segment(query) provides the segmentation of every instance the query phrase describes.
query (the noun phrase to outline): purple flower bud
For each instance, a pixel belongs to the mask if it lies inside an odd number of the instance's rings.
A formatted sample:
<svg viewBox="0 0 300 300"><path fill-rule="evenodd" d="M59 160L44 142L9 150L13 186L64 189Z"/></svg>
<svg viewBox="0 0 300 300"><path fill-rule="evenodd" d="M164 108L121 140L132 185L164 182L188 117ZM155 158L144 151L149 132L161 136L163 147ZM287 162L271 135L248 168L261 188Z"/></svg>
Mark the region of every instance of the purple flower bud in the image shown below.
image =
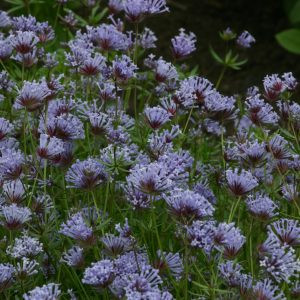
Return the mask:
<svg viewBox="0 0 300 300"><path fill-rule="evenodd" d="M188 34L185 33L185 29L181 28L179 31L179 35L171 39L172 45L171 49L172 51L173 57L176 59L181 59L185 58L190 55L190 54L196 50L195 43L196 45L196 35L192 32Z"/></svg>
<svg viewBox="0 0 300 300"><path fill-rule="evenodd" d="M238 37L236 41L239 46L243 48L250 48L252 43L255 43L256 41L254 37L247 31L243 31L239 37Z"/></svg>

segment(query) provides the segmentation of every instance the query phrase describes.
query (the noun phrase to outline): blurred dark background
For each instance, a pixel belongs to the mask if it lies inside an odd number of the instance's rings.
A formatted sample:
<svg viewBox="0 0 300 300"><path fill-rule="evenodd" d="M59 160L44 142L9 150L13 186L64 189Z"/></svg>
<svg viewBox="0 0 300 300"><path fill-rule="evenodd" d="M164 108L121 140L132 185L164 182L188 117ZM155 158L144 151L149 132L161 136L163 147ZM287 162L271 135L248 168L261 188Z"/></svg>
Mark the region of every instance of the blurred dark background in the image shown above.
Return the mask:
<svg viewBox="0 0 300 300"><path fill-rule="evenodd" d="M279 45L274 37L276 33L291 27L284 9L286 2L295 0L169 0L170 13L148 19L142 24L151 28L157 35L159 39L158 46L156 53L170 59L170 39L178 33L178 29L182 27L197 34L197 51L185 62L191 66L199 65L199 75L206 77L215 83L220 73L221 66L217 65L211 56L209 49L210 44L220 54L224 55L225 49L224 43L219 36L219 32L229 27L238 34L247 29L256 39L254 46L243 53L242 57L247 57L248 61L240 71L228 70L225 75L222 85L223 92L227 93L244 92L251 85L260 85L265 74L291 72L300 80L300 56L288 52ZM31 12L40 21L48 21L52 24L57 10L55 6L56 0L44 0L43 4L33 4ZM74 9L75 13L85 18L90 10L83 9L80 3L87 0L69 0L67 7ZM0 9L7 10L14 6L4 0L0 0ZM11 14L20 15L23 10L16 10ZM64 25L58 25L57 30L64 30ZM101 7L105 6L106 0L101 0ZM27 0L8 0L21 2ZM30 0L36 2L37 0Z"/></svg>
<svg viewBox="0 0 300 300"><path fill-rule="evenodd" d="M186 62L199 65L199 72L215 83L221 68L213 60L209 51L209 45L212 45L214 49L220 53L224 52L224 43L220 40L218 32L229 27L239 34L244 30L248 30L256 39L256 42L252 48L247 50L245 54L248 58L247 64L242 67L240 71L229 70L226 74L222 85L225 92L243 92L252 84L260 85L263 78L266 74L292 71L299 80L300 78L300 56L288 52L281 47L277 42L274 35L279 32L290 27L289 22L284 10L283 1L279 0L187 0L183 1L173 1L183 6L171 5L171 12L158 19L149 20L149 24L161 38L160 49L166 56L169 52L168 43L163 44L163 41L169 42L172 36L175 35L180 27L186 28L189 31L193 31L197 36L197 52Z"/></svg>

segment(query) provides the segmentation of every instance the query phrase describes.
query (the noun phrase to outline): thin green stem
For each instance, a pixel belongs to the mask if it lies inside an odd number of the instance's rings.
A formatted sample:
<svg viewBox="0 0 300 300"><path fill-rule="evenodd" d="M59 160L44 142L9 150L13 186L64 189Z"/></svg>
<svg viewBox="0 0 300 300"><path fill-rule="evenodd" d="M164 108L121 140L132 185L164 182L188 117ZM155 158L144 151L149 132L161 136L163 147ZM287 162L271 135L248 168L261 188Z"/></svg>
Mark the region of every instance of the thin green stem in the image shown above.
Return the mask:
<svg viewBox="0 0 300 300"><path fill-rule="evenodd" d="M191 117L193 110L193 106L190 110L186 123L184 128L183 133L184 134L186 130Z"/></svg>
<svg viewBox="0 0 300 300"><path fill-rule="evenodd" d="M241 200L241 196L239 196L237 201L234 203L232 205L229 217L228 219L228 223L230 223L232 221L236 211L239 205Z"/></svg>
<svg viewBox="0 0 300 300"><path fill-rule="evenodd" d="M215 88L218 89L223 79L225 72L227 68L227 67L228 66L224 65L218 78Z"/></svg>

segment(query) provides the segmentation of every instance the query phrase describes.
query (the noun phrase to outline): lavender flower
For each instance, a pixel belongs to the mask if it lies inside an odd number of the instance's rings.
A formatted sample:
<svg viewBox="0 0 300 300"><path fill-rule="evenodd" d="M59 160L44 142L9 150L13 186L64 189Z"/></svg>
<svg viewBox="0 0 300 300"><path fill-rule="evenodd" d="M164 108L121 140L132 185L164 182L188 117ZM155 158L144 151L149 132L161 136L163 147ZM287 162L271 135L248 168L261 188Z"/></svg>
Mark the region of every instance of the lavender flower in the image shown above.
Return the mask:
<svg viewBox="0 0 300 300"><path fill-rule="evenodd" d="M212 92L214 93L210 93L205 99L204 102L205 108L208 112L209 116L214 119L219 120L223 122L227 120L233 119L235 118L238 111L235 107L236 98L232 97L226 97L216 92Z"/></svg>
<svg viewBox="0 0 300 300"><path fill-rule="evenodd" d="M55 137L50 137L46 134L41 134L40 137L40 145L37 150L37 153L40 158L45 159L50 159L50 160L64 152L64 150L63 141Z"/></svg>
<svg viewBox="0 0 300 300"><path fill-rule="evenodd" d="M109 82L103 82L98 85L99 89L99 95L101 100L105 102L116 98L116 94L115 85Z"/></svg>
<svg viewBox="0 0 300 300"><path fill-rule="evenodd" d="M205 217L213 216L214 209L212 205L202 196L194 192L189 190L184 190L176 189L171 192L169 196L166 197L166 201L168 205L171 212L180 220L184 223L188 223L190 220L201 219Z"/></svg>
<svg viewBox="0 0 300 300"><path fill-rule="evenodd" d="M81 268L84 264L84 262L83 249L78 246L73 246L73 247L68 250L69 251L64 252L60 261L66 263L68 266L76 268Z"/></svg>
<svg viewBox="0 0 300 300"><path fill-rule="evenodd" d="M107 180L108 176L103 165L97 161L91 158L84 161L77 160L77 162L71 166L66 175L66 181L72 184L70 187L85 189L91 189L102 183Z"/></svg>
<svg viewBox="0 0 300 300"><path fill-rule="evenodd" d="M205 254L210 254L214 247L215 225L215 221L202 221L196 220L198 221L193 221L192 225L190 225L187 229L187 235L190 242L191 246L199 248L203 250Z"/></svg>
<svg viewBox="0 0 300 300"><path fill-rule="evenodd" d="M247 99L246 105L248 109L248 114L251 121L256 125L264 125L268 124L272 125L276 125L279 119L278 115L274 112L272 106L262 100L258 94L254 96Z"/></svg>
<svg viewBox="0 0 300 300"><path fill-rule="evenodd" d="M26 257L31 258L36 256L42 252L43 250L43 244L39 242L40 241L36 238L32 237L29 236L27 231L24 230L21 237L15 239L13 247L12 245L7 247L6 252L8 254L12 257L15 258L19 258Z"/></svg>
<svg viewBox="0 0 300 300"><path fill-rule="evenodd" d="M82 282L86 284L91 285L97 288L104 288L111 284L115 276L115 272L113 263L109 260L101 260L101 261L94 263L92 263L91 267L85 269L84 274L84 278L83 276Z"/></svg>
<svg viewBox="0 0 300 300"><path fill-rule="evenodd" d="M9 75L6 71L2 71L1 73L0 71L0 89L9 92L11 92L13 88L15 85L13 81L11 80ZM1 55L1 50L0 51L0 57L2 60ZM0 48L1 48L1 44L0 43Z"/></svg>
<svg viewBox="0 0 300 300"><path fill-rule="evenodd" d="M144 193L149 194L158 194L162 192L167 191L172 186L172 182L167 173L167 171L164 165L159 163L154 163L144 166L140 166L138 165L134 168L132 170L130 174L126 179L128 185L131 185Z"/></svg>
<svg viewBox="0 0 300 300"><path fill-rule="evenodd" d="M118 30L114 25L103 24L98 27L89 29L90 37L91 35L91 40L97 44L101 50L105 51L116 50L125 50L129 48L129 44L128 37L123 33Z"/></svg>
<svg viewBox="0 0 300 300"><path fill-rule="evenodd" d="M264 268L276 281L280 283L280 282L284 281L288 283L290 282L290 278L300 273L300 260L296 259L295 250L290 247L279 247L268 255L265 256L260 262L260 266Z"/></svg>
<svg viewBox="0 0 300 300"><path fill-rule="evenodd" d="M122 254L128 250L129 246L129 240L126 239L122 237L115 236L111 234L106 234L105 236L101 238L101 240L105 248L104 251L104 253L112 257L116 257L121 254Z"/></svg>
<svg viewBox="0 0 300 300"><path fill-rule="evenodd" d="M255 284L253 288L253 296L258 300L286 300L283 293L278 287L273 285L272 281L269 279L264 279L264 281L260 281Z"/></svg>
<svg viewBox="0 0 300 300"><path fill-rule="evenodd" d="M120 83L125 83L131 78L135 77L135 71L137 70L137 66L133 63L129 57L123 54L121 58L115 57L114 61L112 63L112 72L115 80Z"/></svg>
<svg viewBox="0 0 300 300"><path fill-rule="evenodd" d="M139 299L146 295L147 298L147 293L155 291L158 289L158 285L162 283L162 281L159 275L158 274L158 270L152 268L147 266L142 268L139 274L135 273L136 274L130 274L128 275L127 284L125 287L125 293L127 298L130 299Z"/></svg>
<svg viewBox="0 0 300 300"><path fill-rule="evenodd" d="M79 72L84 75L89 76L94 76L98 74L105 66L106 59L102 55L97 53L97 54L94 55L94 57L90 56L86 57L84 61L79 68Z"/></svg>
<svg viewBox="0 0 300 300"><path fill-rule="evenodd" d="M284 83L280 77L279 78L278 74L271 74L273 75L268 75L264 78L263 83L265 91L265 95L266 99L270 101L274 101L278 99L279 95L286 89L286 87Z"/></svg>
<svg viewBox="0 0 300 300"><path fill-rule="evenodd" d="M186 107L191 106L195 102L199 105L203 105L206 100L207 100L208 96L215 93L212 83L206 79L202 77L193 76L183 80L180 84L180 88L175 92L173 99L176 103L181 104Z"/></svg>
<svg viewBox="0 0 300 300"><path fill-rule="evenodd" d="M273 230L280 242L284 245L296 246L300 244L300 226L298 221L296 220L287 219L283 218L284 219L278 219L280 220L274 222L270 225L268 226L268 230Z"/></svg>
<svg viewBox="0 0 300 300"><path fill-rule="evenodd" d="M60 295L61 295L61 291L59 287L59 284L52 283L48 283L50 284L44 285L41 287L37 287L30 291L26 294L23 295L24 300L45 300L52 299L54 300L59 299Z"/></svg>
<svg viewBox="0 0 300 300"><path fill-rule="evenodd" d="M173 57L176 59L182 59L188 56L193 52L196 50L195 43L196 45L196 35L192 32L188 34L185 33L185 29L181 28L179 31L179 35L171 39L172 45L171 49L172 51Z"/></svg>
<svg viewBox="0 0 300 300"><path fill-rule="evenodd" d="M26 17L27 16L22 15L22 16L12 18L12 26L14 31L30 31L35 32L37 28L37 22L36 18L30 15Z"/></svg>
<svg viewBox="0 0 300 300"><path fill-rule="evenodd" d="M207 199L212 205L215 205L217 201L217 200L213 192L209 188L207 183L205 182L199 182L201 183L197 183L193 188L193 191Z"/></svg>
<svg viewBox="0 0 300 300"><path fill-rule="evenodd" d="M146 27L142 33L136 38L138 38L138 42L140 46L144 49L147 49L156 48L155 42L157 41L157 37L155 36L154 32L150 30L150 29Z"/></svg>
<svg viewBox="0 0 300 300"><path fill-rule="evenodd" d="M109 10L111 14L117 14L123 10L124 9L124 5L122 0L109 0L108 5Z"/></svg>
<svg viewBox="0 0 300 300"><path fill-rule="evenodd" d="M170 274L175 277L176 280L180 280L181 277L183 272L183 263L179 253L174 253L176 254L169 252L170 253L163 252L160 250L157 251L157 258L154 263L154 267L159 270L160 275L171 273Z"/></svg>
<svg viewBox="0 0 300 300"><path fill-rule="evenodd" d="M176 70L175 66L170 63L167 62L161 58L159 58L155 63L154 69L155 75L155 79L160 83L161 83L172 80L177 80L178 76L177 70Z"/></svg>
<svg viewBox="0 0 300 300"><path fill-rule="evenodd" d="M242 266L237 263L235 263L231 261L228 261L224 263L220 263L218 266L218 268L220 275L226 282L230 287L235 287L239 286L241 276L242 276L241 272L242 270Z"/></svg>
<svg viewBox="0 0 300 300"><path fill-rule="evenodd" d="M5 60L9 58L11 56L13 49L12 45L10 43L10 39L8 38L4 39L0 39L0 58L1 60Z"/></svg>
<svg viewBox="0 0 300 300"><path fill-rule="evenodd" d="M14 127L9 121L4 118L0 117L0 141L1 141L9 136L12 132L14 128Z"/></svg>
<svg viewBox="0 0 300 300"><path fill-rule="evenodd" d="M233 170L230 169L226 171L226 177L228 186L232 193L237 196L242 196L246 194L259 185L257 180L250 172L243 170L242 170L239 175L238 168Z"/></svg>
<svg viewBox="0 0 300 300"><path fill-rule="evenodd" d="M89 119L91 126L91 132L95 135L102 135L106 133L107 132L111 122L109 118L106 114L99 112L101 113L90 113L89 115Z"/></svg>
<svg viewBox="0 0 300 300"><path fill-rule="evenodd" d="M35 33L31 31L17 31L15 35L11 36L10 41L10 42L13 47L18 53L22 55L27 54L35 49L36 45L39 41L39 40Z"/></svg>
<svg viewBox="0 0 300 300"><path fill-rule="evenodd" d="M288 143L284 138L277 134L278 135L273 136L266 146L266 150L271 153L272 156L276 159L281 160L290 158L291 156L290 152L288 148Z"/></svg>
<svg viewBox="0 0 300 300"><path fill-rule="evenodd" d="M162 126L169 121L170 117L169 113L165 110L160 107L155 107L149 108L151 107L146 107L144 111L145 117L148 125L153 129L158 129Z"/></svg>
<svg viewBox="0 0 300 300"><path fill-rule="evenodd" d="M284 79L284 84L287 88L288 90L293 91L297 88L298 84L297 80L295 78L291 72L287 72L289 73L285 73L282 75L283 81Z"/></svg>
<svg viewBox="0 0 300 300"><path fill-rule="evenodd" d="M2 292L6 289L10 287L10 286L13 282L15 274L15 269L12 264L7 263L5 264L1 263L0 266L0 291Z"/></svg>
<svg viewBox="0 0 300 300"><path fill-rule="evenodd" d="M250 213L254 216L264 221L265 221L279 214L275 211L278 209L278 206L268 197L262 194L256 194L255 198L253 195L249 195L246 201L247 207Z"/></svg>
<svg viewBox="0 0 300 300"><path fill-rule="evenodd" d="M40 82L32 81L34 82L25 81L24 85L20 91L18 96L14 104L14 108L16 109L20 109L24 108L31 112L36 110L43 106L45 100L51 93L45 81Z"/></svg>
<svg viewBox="0 0 300 300"><path fill-rule="evenodd" d="M126 202L127 200L133 207L133 209L145 209L150 207L151 203L150 199L150 195L147 194L134 187L130 181L130 183L122 187L125 193Z"/></svg>
<svg viewBox="0 0 300 300"><path fill-rule="evenodd" d="M8 14L7 13L7 12L1 10L0 13L0 28L5 28L10 26L11 24L11 20Z"/></svg>
<svg viewBox="0 0 300 300"><path fill-rule="evenodd" d="M283 198L290 202L294 201L296 202L299 198L300 194L297 189L297 185L295 184L287 184L283 186L281 190L283 195Z"/></svg>
<svg viewBox="0 0 300 300"><path fill-rule="evenodd" d="M3 206L1 207L0 216L1 220L0 224L7 228L9 230L16 230L20 229L23 225L31 219L31 210L26 207L20 207L13 203L14 204Z"/></svg>
<svg viewBox="0 0 300 300"><path fill-rule="evenodd" d="M21 262L18 262L16 266L16 278L20 280L24 280L28 278L27 277L34 275L38 273L38 270L35 268L39 265L36 260L30 260L26 257L22 257Z"/></svg>
<svg viewBox="0 0 300 300"><path fill-rule="evenodd" d="M244 236L241 233L240 229L235 227L233 223L220 223L215 229L214 238L214 242L215 244L217 249L221 252L222 252L225 257L225 258L232 259L238 254L246 240Z"/></svg>
<svg viewBox="0 0 300 300"><path fill-rule="evenodd" d="M62 223L61 228L58 232L74 239L83 245L90 245L94 244L95 240L95 239L92 228L88 226L83 216L83 212L79 212L74 214L70 217L66 223Z"/></svg>
<svg viewBox="0 0 300 300"><path fill-rule="evenodd" d="M243 48L250 48L252 43L255 43L256 41L254 37L247 31L244 31L237 39L236 41L239 46Z"/></svg>
<svg viewBox="0 0 300 300"><path fill-rule="evenodd" d="M50 118L47 123L46 126L46 131L45 128L43 121L40 125L39 131L42 133L47 133L50 137L54 137L67 141L79 139L83 139L84 137L84 133L83 124L77 117L70 114L62 114L62 115L55 117Z"/></svg>
<svg viewBox="0 0 300 300"><path fill-rule="evenodd" d="M25 191L23 183L22 184L21 180L18 179L14 181L9 181L4 183L3 186L3 191L4 197L5 197L7 202L12 203L20 204L23 200L25 195Z"/></svg>

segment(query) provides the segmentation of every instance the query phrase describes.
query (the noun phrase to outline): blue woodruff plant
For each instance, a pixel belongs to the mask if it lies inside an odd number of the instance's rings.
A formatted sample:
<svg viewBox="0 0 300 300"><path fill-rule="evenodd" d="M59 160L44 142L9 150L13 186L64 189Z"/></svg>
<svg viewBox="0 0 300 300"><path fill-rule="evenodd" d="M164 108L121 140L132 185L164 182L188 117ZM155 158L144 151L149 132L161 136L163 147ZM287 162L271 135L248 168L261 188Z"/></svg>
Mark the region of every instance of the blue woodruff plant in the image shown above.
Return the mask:
<svg viewBox="0 0 300 300"><path fill-rule="evenodd" d="M246 67L246 55L256 40L247 30L237 35L230 27L220 33L220 42L224 44L225 51L210 49L214 61L221 66L219 78L213 83L195 67L184 64L197 51L197 36L187 29L176 28L177 34L169 42L171 59L161 56L156 49L159 39L147 25L147 19L171 12L166 0L121 0L72 2L68 0L49 2L11 0L7 11L0 12L0 169L0 298L34 300L53 299L142 299L157 300L186 299L249 299L268 300L297 299L300 294L299 274L300 214L300 106L294 96L299 84L292 73L266 75L260 86L251 86L243 93L221 94L222 83L228 72ZM50 19L42 20L41 6L55 12Z"/></svg>

